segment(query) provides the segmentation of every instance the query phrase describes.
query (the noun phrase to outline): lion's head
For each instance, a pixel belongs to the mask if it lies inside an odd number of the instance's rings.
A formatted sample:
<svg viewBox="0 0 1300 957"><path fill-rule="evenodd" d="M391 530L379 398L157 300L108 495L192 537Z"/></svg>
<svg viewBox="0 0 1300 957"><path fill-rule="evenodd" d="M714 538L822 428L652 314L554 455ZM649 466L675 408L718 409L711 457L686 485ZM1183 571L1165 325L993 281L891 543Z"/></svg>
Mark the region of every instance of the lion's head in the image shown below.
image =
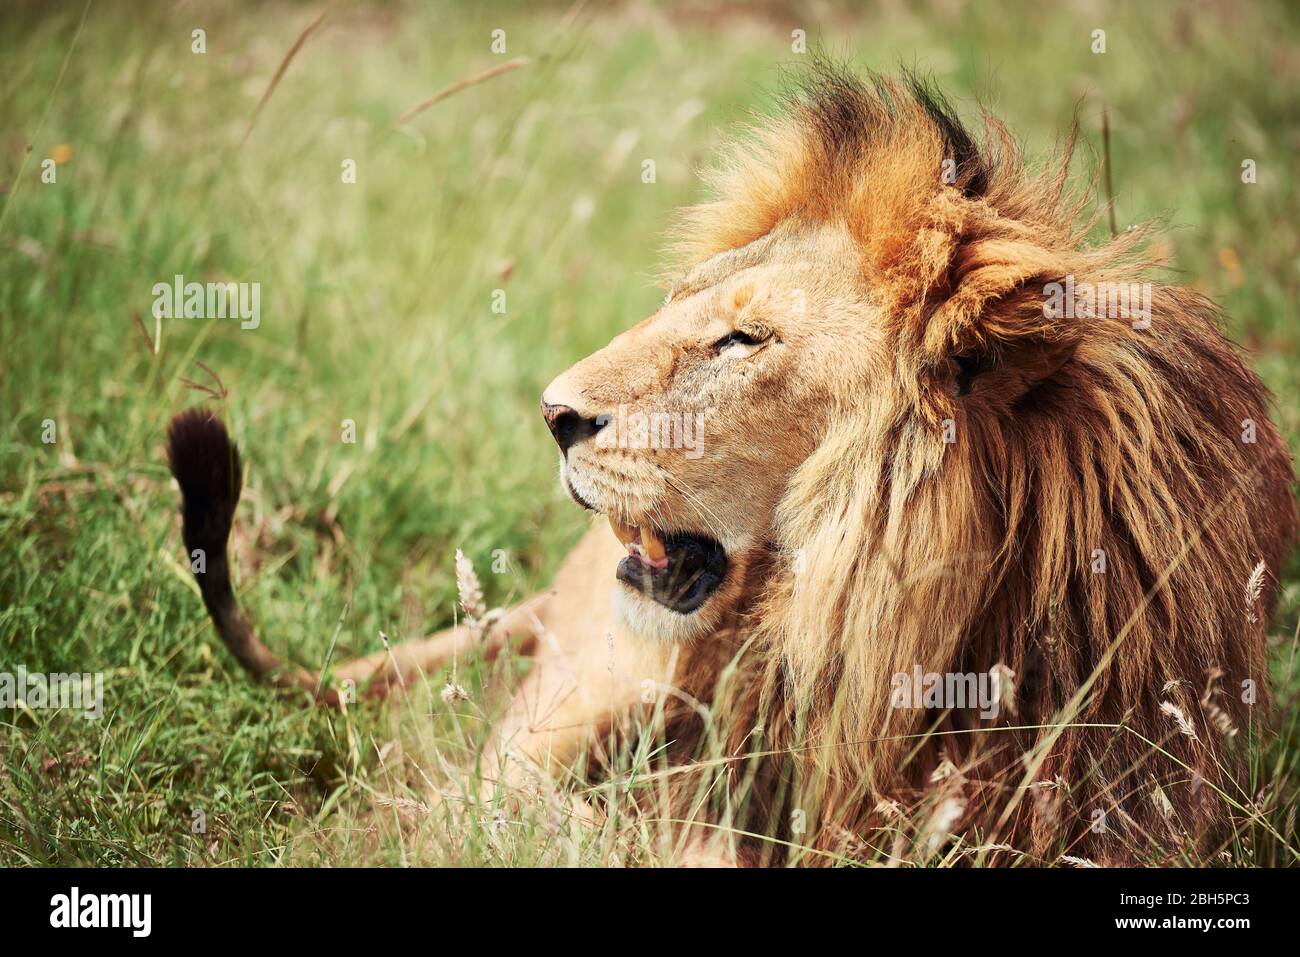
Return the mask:
<svg viewBox="0 0 1300 957"><path fill-rule="evenodd" d="M1266 680L1261 616L1242 607L1247 579L1262 560L1272 583L1296 524L1289 455L1266 413L1264 389L1217 330L1215 308L1199 295L1150 279L1142 228L1090 247L1084 197L1067 189L1068 142L1058 163L1039 175L1027 174L1014 140L991 118L978 145L941 99L916 80L858 79L824 65L724 158L712 178L715 199L685 212L678 233L679 268L662 309L556 379L543 393L543 412L562 449L562 484L579 503L607 516L630 552L617 571L623 615L634 632L701 641L724 622L746 621L764 678L748 691L776 743L797 744L820 773L823 815L852 825L867 795L897 787L902 763L924 775L941 757L999 756L982 767L990 790L1060 777L1080 819L1095 805L1146 822L1152 802L1132 795L1174 768L1146 769L1135 787L1118 787L1139 749L1136 736L1071 727L982 738L969 735L919 750L902 737L923 729L978 724L969 716L901 710L891 703L891 678L901 672L984 672L1000 664L1018 676L1019 723L1126 724L1210 781L1226 766L1209 728L1195 745L1172 724L1160 705L1213 673L1230 692L1214 705L1239 724L1258 719L1233 688Z"/></svg>
<svg viewBox="0 0 1300 957"><path fill-rule="evenodd" d="M670 638L691 638L709 632L755 583L749 569L769 551L775 539L775 515L797 469L823 441L836 415L850 414L856 403L851 384L875 381L888 368L877 313L857 279L856 253L851 237L839 225L797 229L784 224L738 249L706 258L675 281L662 309L559 377L543 394L544 411L562 449L562 482L577 501L605 515L632 552L618 572L625 585L620 605L634 630Z"/></svg>

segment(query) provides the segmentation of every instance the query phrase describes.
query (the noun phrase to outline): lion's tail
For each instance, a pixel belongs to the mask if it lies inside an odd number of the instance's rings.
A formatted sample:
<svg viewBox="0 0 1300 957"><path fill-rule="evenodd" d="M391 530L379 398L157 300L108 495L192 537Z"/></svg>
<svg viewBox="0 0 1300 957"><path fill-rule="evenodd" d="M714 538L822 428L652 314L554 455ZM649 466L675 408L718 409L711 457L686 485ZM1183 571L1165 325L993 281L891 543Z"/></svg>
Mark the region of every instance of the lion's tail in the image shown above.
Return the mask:
<svg viewBox="0 0 1300 957"><path fill-rule="evenodd" d="M257 637L254 629L239 607L231 582L227 544L242 487L242 465L239 452L221 421L213 414L198 407L174 416L168 430L168 459L182 496L183 536L201 596L222 641L248 673L275 686L307 690L323 703L338 705L338 693L322 686L320 679L301 669L287 668Z"/></svg>

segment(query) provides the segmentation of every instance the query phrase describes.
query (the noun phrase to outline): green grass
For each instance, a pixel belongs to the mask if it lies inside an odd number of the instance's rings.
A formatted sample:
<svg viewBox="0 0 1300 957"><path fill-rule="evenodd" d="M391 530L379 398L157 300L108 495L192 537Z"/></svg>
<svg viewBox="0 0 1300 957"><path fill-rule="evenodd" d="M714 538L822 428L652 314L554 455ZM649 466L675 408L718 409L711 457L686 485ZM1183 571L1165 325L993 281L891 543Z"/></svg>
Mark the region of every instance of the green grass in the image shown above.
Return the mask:
<svg viewBox="0 0 1300 957"><path fill-rule="evenodd" d="M467 766L518 662L461 666L473 700L450 708L435 694L341 716L305 709L250 684L218 644L184 569L176 498L160 445L170 415L206 397L181 383L215 370L228 393L219 403L250 463L234 546L241 599L272 648L306 665L379 648L378 632L412 638L452 622L456 547L474 559L493 605L542 586L586 522L560 495L536 397L555 374L655 308L657 248L673 209L700 196L693 170L800 57L790 51L791 30L873 69L912 64L933 73L972 119L978 94L1041 156L1080 107L1086 170L1108 107L1119 225L1165 216L1174 266L1225 306L1230 327L1278 399L1277 416L1293 449L1300 446L1300 205L1296 182L1300 23L1284 3L1063 7L942 2L919 14L896 4L814 20L772 4L751 16L730 7L586 9L566 20L567 5L338 4L300 50L242 148L239 140L280 59L323 4L164 5L92 2L43 4L4 4L0 30L0 670L105 672L105 715L97 722L53 710L0 712L0 864L546 863L654 862L654 839L642 828L552 828L540 817L493 830L490 822L413 807ZM163 320L156 355L151 287L174 276L261 283L261 328L242 332L236 320ZM1274 629L1284 736L1262 761L1284 791L1296 782L1294 651L1300 572L1293 562ZM396 129L397 116L444 85L503 61L488 49L495 28L530 65L457 94ZM1294 791L1273 799L1269 816L1295 848ZM1234 850L1234 863L1276 863L1281 842L1260 841ZM71 150L52 184L41 183L41 163L63 143ZM1244 158L1257 161L1258 183L1241 184ZM1091 31L1106 29L1107 53L1091 53ZM193 29L206 30L206 54L191 53ZM191 833L192 808L206 813L206 834ZM341 182L343 160L356 160L357 183ZM356 444L340 441L343 420L356 421ZM641 182L645 158L657 161L657 182ZM57 443L41 443L44 420L57 423ZM497 549L508 557L508 571L488 572ZM506 290L506 312L493 312L493 290Z"/></svg>

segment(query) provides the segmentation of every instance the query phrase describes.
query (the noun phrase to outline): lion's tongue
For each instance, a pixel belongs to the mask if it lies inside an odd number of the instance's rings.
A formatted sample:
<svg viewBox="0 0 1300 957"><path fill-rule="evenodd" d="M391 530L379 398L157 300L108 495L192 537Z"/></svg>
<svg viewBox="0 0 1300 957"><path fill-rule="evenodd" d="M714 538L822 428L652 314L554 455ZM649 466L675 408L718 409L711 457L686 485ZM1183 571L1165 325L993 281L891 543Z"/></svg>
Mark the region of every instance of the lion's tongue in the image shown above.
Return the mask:
<svg viewBox="0 0 1300 957"><path fill-rule="evenodd" d="M664 544L661 539L650 526L635 527L621 524L610 516L609 521L614 534L627 548L628 552L644 564L660 570L669 566Z"/></svg>

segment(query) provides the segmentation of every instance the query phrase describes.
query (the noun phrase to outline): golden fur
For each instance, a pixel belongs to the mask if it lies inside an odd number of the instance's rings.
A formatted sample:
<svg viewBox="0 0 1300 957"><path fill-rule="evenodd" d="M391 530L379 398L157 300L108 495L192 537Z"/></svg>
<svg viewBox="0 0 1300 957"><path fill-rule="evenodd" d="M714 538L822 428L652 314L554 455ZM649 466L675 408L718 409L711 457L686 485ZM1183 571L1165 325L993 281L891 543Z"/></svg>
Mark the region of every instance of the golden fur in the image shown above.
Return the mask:
<svg viewBox="0 0 1300 957"><path fill-rule="evenodd" d="M1085 198L1066 189L1070 142L1054 168L1032 176L1008 132L987 116L982 145L965 132L943 101L914 79L859 78L820 65L772 117L727 152L711 180L714 200L685 211L677 233L678 270L664 308L555 380L543 400L593 417L616 409L705 411L703 454L576 444L562 458L563 484L583 503L627 525L706 533L724 544L730 564L726 582L691 616L670 611L611 579L622 550L606 528L592 530L549 591L515 610L491 630L489 651L519 632L538 659L487 751L546 769L575 763L613 728L635 733L646 680L670 701L662 731L672 760L717 780L698 817L764 838L729 840L730 856L752 862L860 853L900 808L945 806L943 826L1050 861L1062 853L1124 862L1205 838L1241 802L1247 741L1257 741L1267 713L1266 620L1280 566L1296 528L1290 457L1266 410L1265 390L1218 330L1216 307L1195 293L1152 279L1140 230L1088 246ZM985 673L999 665L1014 675L999 717L984 721L971 710L895 708L891 683L900 672ZM1044 308L1045 286L1071 276L1076 284L1151 282L1151 328L1136 329L1127 318L1053 318ZM470 643L463 628L341 669L383 691ZM709 346L734 329L756 344L720 353ZM1263 561L1263 595L1249 603L1246 582ZM1246 680L1260 689L1252 707L1242 699Z"/></svg>

